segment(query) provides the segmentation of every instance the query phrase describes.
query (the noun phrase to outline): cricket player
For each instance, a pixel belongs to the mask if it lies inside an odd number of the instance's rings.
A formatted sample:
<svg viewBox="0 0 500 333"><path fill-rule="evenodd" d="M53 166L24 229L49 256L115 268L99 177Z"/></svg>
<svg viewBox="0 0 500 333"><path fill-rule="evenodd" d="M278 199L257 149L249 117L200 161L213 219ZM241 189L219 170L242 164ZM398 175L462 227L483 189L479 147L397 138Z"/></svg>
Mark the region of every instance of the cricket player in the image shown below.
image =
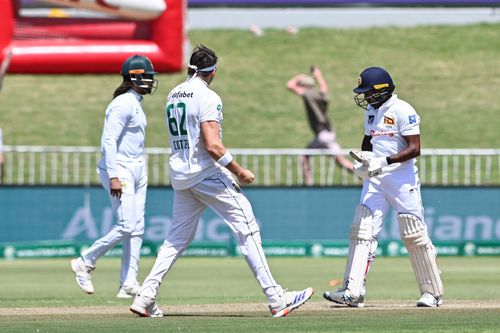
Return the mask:
<svg viewBox="0 0 500 333"><path fill-rule="evenodd" d="M139 285L137 281L138 265L144 230L144 212L148 180L144 154L145 133L147 124L146 116L142 106L144 95L154 93L158 84L154 77L155 73L152 62L146 57L141 55L135 55L130 57L123 63L121 73L123 80L122 84L115 90L113 99L106 110L103 131L101 139L102 158L98 164L97 169L102 185L109 195L112 207L118 222L107 234L93 243L91 247L83 252L80 257L71 261L71 267L76 275L76 280L81 289L88 294L93 294L92 274L97 260L121 241L123 246L120 286L117 298L130 298L138 293Z"/></svg>
<svg viewBox="0 0 500 333"><path fill-rule="evenodd" d="M336 291L326 292L322 295L329 301L354 307L364 307L365 281L371 264L374 260L377 246L377 236L381 230L382 223L390 207L396 211L402 239L408 252L422 297L417 302L417 307L437 307L441 305L444 290L436 260L436 251L429 237L424 218L420 189L420 183L414 159L420 155L420 118L413 107L393 94L395 86L391 77L385 69L378 67L369 67L362 72L358 81L358 85L354 90L356 104L366 110L364 121L365 134L361 146L362 152L350 152L357 162L354 166L354 173L364 179L360 203L356 209L350 232L348 258L345 269L343 287Z"/></svg>
<svg viewBox="0 0 500 333"><path fill-rule="evenodd" d="M208 207L218 214L228 225L235 234L242 253L268 300L273 317L283 317L306 302L313 294L313 288L287 292L276 282L271 273L262 248L259 227L254 216L251 205L234 179L231 173L243 184L251 184L255 177L251 171L241 167L222 143L222 134L223 108L221 98L208 87L216 75L217 63L217 56L214 51L200 44L195 48L190 58L187 80L174 88L168 95L166 105L166 123L169 134L172 153L169 163L171 182L174 189L172 224L151 271L143 283L139 292L129 310L143 317L162 317L163 313L156 304L156 300L161 282L172 266L187 247L195 235L199 220L204 210Z"/></svg>
<svg viewBox="0 0 500 333"><path fill-rule="evenodd" d="M287 83L287 88L296 95L302 97L311 130L314 132L315 137L307 146L308 149L329 149L335 154L333 157L338 165L350 171L353 169L353 165L341 152L341 148L336 139L336 134L327 114L329 102L330 102L328 85L322 74L321 70L315 66L311 66L311 76L304 74L298 74L292 78ZM309 156L305 155L302 160L304 184L310 187L313 183L312 174L310 169Z"/></svg>

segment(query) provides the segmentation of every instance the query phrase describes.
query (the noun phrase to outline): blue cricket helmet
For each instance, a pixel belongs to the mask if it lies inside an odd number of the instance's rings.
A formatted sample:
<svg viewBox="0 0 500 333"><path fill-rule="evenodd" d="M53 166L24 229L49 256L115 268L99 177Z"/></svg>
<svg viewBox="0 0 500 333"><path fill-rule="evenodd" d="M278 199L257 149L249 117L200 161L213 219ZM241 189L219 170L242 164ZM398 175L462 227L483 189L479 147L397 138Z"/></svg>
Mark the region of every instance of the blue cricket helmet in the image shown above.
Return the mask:
<svg viewBox="0 0 500 333"><path fill-rule="evenodd" d="M369 67L361 73L358 79L358 86L352 90L357 94L354 98L356 104L366 110L370 104L374 108L380 107L392 94L395 88L393 81L389 73L384 68L378 67ZM364 94L364 96L360 95Z"/></svg>
<svg viewBox="0 0 500 333"><path fill-rule="evenodd" d="M394 90L394 84L392 79L389 73L384 68L378 67L371 67L364 70L360 75L358 79L358 86L352 90L356 93L359 94L365 93L373 89L375 90L390 89Z"/></svg>

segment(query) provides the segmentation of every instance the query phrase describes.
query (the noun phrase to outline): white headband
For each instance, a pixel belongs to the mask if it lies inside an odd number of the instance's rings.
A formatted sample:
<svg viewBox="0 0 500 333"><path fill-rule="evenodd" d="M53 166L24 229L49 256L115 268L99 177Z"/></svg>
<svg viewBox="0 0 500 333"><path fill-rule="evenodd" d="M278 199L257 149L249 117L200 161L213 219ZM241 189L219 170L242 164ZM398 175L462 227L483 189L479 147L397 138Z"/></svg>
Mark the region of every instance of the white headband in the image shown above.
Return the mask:
<svg viewBox="0 0 500 333"><path fill-rule="evenodd" d="M196 72L209 72L214 70L215 68L216 70L216 64L215 64L211 66L200 69L198 69L198 67L190 64L188 67Z"/></svg>

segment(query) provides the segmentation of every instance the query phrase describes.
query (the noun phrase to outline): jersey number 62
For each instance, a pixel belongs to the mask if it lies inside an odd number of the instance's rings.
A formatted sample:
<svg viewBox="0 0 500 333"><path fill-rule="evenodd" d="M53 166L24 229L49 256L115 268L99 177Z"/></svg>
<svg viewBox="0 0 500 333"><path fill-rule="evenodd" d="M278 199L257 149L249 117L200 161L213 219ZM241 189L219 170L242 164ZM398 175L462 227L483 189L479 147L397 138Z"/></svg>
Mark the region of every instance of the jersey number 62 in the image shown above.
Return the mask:
<svg viewBox="0 0 500 333"><path fill-rule="evenodd" d="M186 125L186 107L185 103L180 102L175 105L173 104L168 104L166 108L168 126L171 136L181 136L187 134Z"/></svg>

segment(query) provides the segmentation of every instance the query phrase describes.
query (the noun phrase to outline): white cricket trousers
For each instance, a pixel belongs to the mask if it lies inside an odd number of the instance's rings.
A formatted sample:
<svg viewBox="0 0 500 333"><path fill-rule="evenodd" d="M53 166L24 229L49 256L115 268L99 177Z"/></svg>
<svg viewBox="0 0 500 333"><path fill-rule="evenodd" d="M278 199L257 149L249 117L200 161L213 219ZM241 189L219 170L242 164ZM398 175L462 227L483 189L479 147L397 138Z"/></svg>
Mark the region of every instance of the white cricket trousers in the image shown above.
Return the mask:
<svg viewBox="0 0 500 333"><path fill-rule="evenodd" d="M373 215L373 236L375 239L381 230L383 221L388 211L391 206L398 213L408 213L418 216L425 224L420 189L420 183L417 168L403 168L366 180L363 185L360 203L366 205L371 211Z"/></svg>
<svg viewBox="0 0 500 333"><path fill-rule="evenodd" d="M124 163L118 162L118 177L122 184L122 195L120 199L110 196L110 180L106 171L100 168L97 169L101 180L101 184L108 194L113 211L117 219L117 224L105 235L93 243L90 248L82 253L82 258L87 265L95 266L96 260L115 246L118 242L122 242L122 251L120 279L120 285L133 283L137 280L138 268L138 264L142 242L142 236L144 232L144 214L148 179L147 176L146 164L141 160Z"/></svg>
<svg viewBox="0 0 500 333"><path fill-rule="evenodd" d="M283 289L273 278L261 245L260 230L255 218L251 205L231 176L223 172L218 173L185 190L175 190L174 195L172 223L166 238L158 253L156 261L150 273L146 278L139 294L153 298L156 298L162 279L166 275L177 259L189 245L195 235L199 220L207 206L223 219L235 234L241 251L254 275L270 302L276 301L283 293Z"/></svg>

